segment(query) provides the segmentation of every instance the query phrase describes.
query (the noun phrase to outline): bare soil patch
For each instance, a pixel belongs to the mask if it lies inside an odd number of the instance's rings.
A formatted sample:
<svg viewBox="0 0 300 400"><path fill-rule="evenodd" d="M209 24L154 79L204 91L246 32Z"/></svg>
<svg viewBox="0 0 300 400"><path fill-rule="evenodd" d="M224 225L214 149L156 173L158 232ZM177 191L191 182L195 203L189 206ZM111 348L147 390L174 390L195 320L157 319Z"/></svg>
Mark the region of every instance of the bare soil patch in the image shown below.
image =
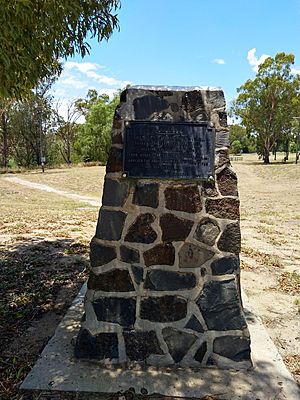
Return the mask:
<svg viewBox="0 0 300 400"><path fill-rule="evenodd" d="M234 167L238 175L241 207L242 249L241 257L242 273L242 284L256 313L260 315L269 334L277 346L279 351L285 362L297 381L300 382L300 268L300 165L275 163L268 165L261 164L255 155L244 155L242 162L234 162Z"/></svg>

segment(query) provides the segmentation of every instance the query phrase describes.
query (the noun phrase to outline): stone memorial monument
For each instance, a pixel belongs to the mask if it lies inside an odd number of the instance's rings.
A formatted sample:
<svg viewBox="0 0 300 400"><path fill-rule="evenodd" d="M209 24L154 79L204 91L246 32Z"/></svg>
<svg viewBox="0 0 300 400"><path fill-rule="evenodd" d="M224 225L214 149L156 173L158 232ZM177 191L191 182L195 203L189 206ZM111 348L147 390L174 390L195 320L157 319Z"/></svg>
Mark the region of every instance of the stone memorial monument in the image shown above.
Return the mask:
<svg viewBox="0 0 300 400"><path fill-rule="evenodd" d="M91 268L85 300L85 312L75 346L75 356L82 359L96 360L102 363L135 363L162 366L200 367L205 366L240 369L251 367L249 334L241 303L239 271L240 233L237 179L229 161L227 118L223 91L216 88L147 87L143 86L125 89L115 113L112 131L112 145L107 165L102 203L95 235L91 242Z"/></svg>

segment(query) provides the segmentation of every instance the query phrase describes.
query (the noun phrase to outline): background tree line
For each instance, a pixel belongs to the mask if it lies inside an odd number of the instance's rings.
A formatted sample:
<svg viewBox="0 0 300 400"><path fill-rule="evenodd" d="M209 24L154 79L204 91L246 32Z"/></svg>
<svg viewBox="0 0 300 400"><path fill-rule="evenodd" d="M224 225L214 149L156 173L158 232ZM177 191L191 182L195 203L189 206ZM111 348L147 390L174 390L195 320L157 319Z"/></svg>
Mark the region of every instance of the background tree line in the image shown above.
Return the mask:
<svg viewBox="0 0 300 400"><path fill-rule="evenodd" d="M62 105L54 101L50 93L51 85L54 79L48 79L40 83L24 100L0 99L0 123L1 163L2 168L23 167L28 168L40 165L44 160L47 165L68 164L80 162L94 161L105 163L107 159L110 146L112 121L115 108L119 100L118 92L111 101L106 94L98 94L96 90L89 90L85 99L80 99L64 104L65 111L63 116L58 112Z"/></svg>

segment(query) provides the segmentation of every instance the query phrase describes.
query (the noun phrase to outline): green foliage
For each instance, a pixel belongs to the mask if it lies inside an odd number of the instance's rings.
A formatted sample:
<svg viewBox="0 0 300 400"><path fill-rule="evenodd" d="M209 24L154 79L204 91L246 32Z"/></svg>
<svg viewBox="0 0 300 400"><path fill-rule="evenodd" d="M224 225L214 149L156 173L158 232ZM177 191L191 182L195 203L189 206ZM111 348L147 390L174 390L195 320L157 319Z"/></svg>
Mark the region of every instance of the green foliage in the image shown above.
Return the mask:
<svg viewBox="0 0 300 400"><path fill-rule="evenodd" d="M231 149L234 154L240 154L242 151L242 145L239 140L234 140L231 145Z"/></svg>
<svg viewBox="0 0 300 400"><path fill-rule="evenodd" d="M247 133L246 129L240 125L233 125L229 126L229 137L231 145L232 149L233 147L233 142L238 141L241 147L242 152L245 153L251 153L256 151L256 141L254 136ZM239 150L238 153L240 152Z"/></svg>
<svg viewBox="0 0 300 400"><path fill-rule="evenodd" d="M293 117L299 115L300 105L300 80L299 76L294 76L291 72L291 67L294 62L294 54L278 53L275 58L269 57L260 66L255 79L249 80L243 85L237 89L239 94L232 108L233 114L241 118L242 124L246 129L247 133L254 133L256 136L258 154L262 155L265 163L269 163L269 153L277 148L279 141L286 141L291 129Z"/></svg>
<svg viewBox="0 0 300 400"><path fill-rule="evenodd" d="M77 153L82 157L83 161L99 161L103 163L107 161L109 151L111 143L111 131L114 112L119 100L119 94L116 94L110 102L108 95L98 95L96 91L89 91L86 100L78 100L77 104L82 110L85 115L86 122L82 125L80 135L77 141L75 142L74 147Z"/></svg>
<svg viewBox="0 0 300 400"><path fill-rule="evenodd" d="M58 60L63 59L78 53L83 57L89 52L90 47L86 39L95 37L100 41L111 36L113 29L118 28L118 20L115 12L120 6L119 0L46 0L0 0L0 29L0 96L10 98L20 98L28 95L31 89L37 85L40 80L59 73L61 69Z"/></svg>

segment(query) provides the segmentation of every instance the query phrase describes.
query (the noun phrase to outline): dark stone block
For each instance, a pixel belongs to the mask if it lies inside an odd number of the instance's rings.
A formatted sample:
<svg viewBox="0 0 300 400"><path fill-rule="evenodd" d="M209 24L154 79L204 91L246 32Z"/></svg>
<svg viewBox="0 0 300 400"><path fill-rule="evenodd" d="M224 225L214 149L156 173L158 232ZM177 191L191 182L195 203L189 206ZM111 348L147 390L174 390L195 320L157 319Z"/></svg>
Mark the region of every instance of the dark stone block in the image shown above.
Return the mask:
<svg viewBox="0 0 300 400"><path fill-rule="evenodd" d="M213 215L214 217L218 218L235 219L239 219L240 214L239 213L239 201L238 199L230 198L223 198L219 199L207 199L206 202L206 212Z"/></svg>
<svg viewBox="0 0 300 400"><path fill-rule="evenodd" d="M162 329L163 337L168 347L170 354L175 362L176 363L180 362L197 339L195 335L177 330L170 327Z"/></svg>
<svg viewBox="0 0 300 400"><path fill-rule="evenodd" d="M187 309L187 303L185 299L179 297L173 296L163 296L161 297L150 297L142 299L141 301L140 318L148 320L154 322L172 322L180 320L186 317Z"/></svg>
<svg viewBox="0 0 300 400"><path fill-rule="evenodd" d="M240 301L236 283L234 278L230 280L220 281L211 281L204 284L202 293L198 299L197 303L208 327L207 329L221 331L232 330L241 330L246 328L246 322L240 305Z"/></svg>
<svg viewBox="0 0 300 400"><path fill-rule="evenodd" d="M211 181L206 181L204 182L203 183L203 187L205 196L210 197L215 197L219 195L218 190L217 192L216 186L214 181L210 182Z"/></svg>
<svg viewBox="0 0 300 400"><path fill-rule="evenodd" d="M135 290L131 280L129 272L126 270L118 269L117 269L97 275L90 273L88 284L88 288L94 290L98 290L110 292L129 292Z"/></svg>
<svg viewBox="0 0 300 400"><path fill-rule="evenodd" d="M203 342L195 354L194 359L195 357L195 360L201 363L202 362L204 357L207 350L207 343L205 342Z"/></svg>
<svg viewBox="0 0 300 400"><path fill-rule="evenodd" d="M182 211L190 213L196 213L201 211L202 209L201 199L199 191L199 187L196 185L175 185L177 186L167 187L164 191L166 203L166 208L173 210Z"/></svg>
<svg viewBox="0 0 300 400"><path fill-rule="evenodd" d="M140 332L136 332L124 331L123 336L124 334L125 345L126 349L126 353L129 359L133 361L143 361L152 354L159 354L160 356L164 352L161 350L159 342L154 331Z"/></svg>
<svg viewBox="0 0 300 400"><path fill-rule="evenodd" d="M136 300L131 298L101 297L93 302L94 310L98 320L120 324L121 326L130 328L134 325L136 317Z"/></svg>
<svg viewBox="0 0 300 400"><path fill-rule="evenodd" d="M191 289L195 287L196 283L196 276L192 273L183 273L165 270L152 270L147 273L146 278L144 285L144 289L149 289L161 291L166 291Z"/></svg>
<svg viewBox="0 0 300 400"><path fill-rule="evenodd" d="M194 268L199 267L214 256L214 252L198 246L190 243L185 243L181 248L179 252L179 267L182 268Z"/></svg>
<svg viewBox="0 0 300 400"><path fill-rule="evenodd" d="M125 213L121 211L113 211L107 210L102 208L100 213L96 230L96 237L100 239L107 240L118 241L121 237L123 228L126 217Z"/></svg>
<svg viewBox="0 0 300 400"><path fill-rule="evenodd" d="M144 243L148 243L146 244L152 243L156 240L157 236L156 232L154 230L151 226L155 219L155 215L148 213L142 214L138 216L134 222L128 229L127 233L125 237L125 241L129 242Z"/></svg>
<svg viewBox="0 0 300 400"><path fill-rule="evenodd" d="M239 270L239 257L237 256L227 256L229 257L224 257L216 260L212 262L211 266L212 274L215 275L220 275L237 273Z"/></svg>
<svg viewBox="0 0 300 400"><path fill-rule="evenodd" d="M241 236L240 227L239 223L231 223L226 226L218 242L218 247L220 250L237 254L240 252L241 248Z"/></svg>
<svg viewBox="0 0 300 400"><path fill-rule="evenodd" d="M118 172L122 171L123 167L123 150L118 148L112 147L111 147L108 159L106 166L106 171L107 173L114 172Z"/></svg>
<svg viewBox="0 0 300 400"><path fill-rule="evenodd" d="M219 108L224 108L226 105L223 91L221 90L207 90L206 93L206 100L209 105L214 109Z"/></svg>
<svg viewBox="0 0 300 400"><path fill-rule="evenodd" d="M139 252L136 250L123 245L121 246L120 247L120 251L121 261L128 263L139 263L140 259Z"/></svg>
<svg viewBox="0 0 300 400"><path fill-rule="evenodd" d="M123 137L121 133L117 134L116 134L112 136L112 144L117 144L122 145L123 143Z"/></svg>
<svg viewBox="0 0 300 400"><path fill-rule="evenodd" d="M94 359L100 360L107 359L111 359L118 358L118 338L116 333L99 333L98 335L94 336L91 335L88 330L83 329L78 334L75 346L75 358Z"/></svg>
<svg viewBox="0 0 300 400"><path fill-rule="evenodd" d="M103 191L102 204L105 206L114 206L118 207L118 206L122 207L125 202L127 198L129 190L129 182L126 180L122 180L122 181L110 179L105 179L104 192Z"/></svg>
<svg viewBox="0 0 300 400"><path fill-rule="evenodd" d="M192 90L194 91L189 91L185 93L182 97L182 105L185 111L189 113L200 112L205 112L205 107L203 97L201 92L197 90Z"/></svg>
<svg viewBox="0 0 300 400"><path fill-rule="evenodd" d="M218 225L215 221L208 218L203 218L198 225L195 232L194 237L194 238L200 242L202 242L210 246L214 246L215 240L219 234L220 233L220 229Z"/></svg>
<svg viewBox="0 0 300 400"><path fill-rule="evenodd" d="M225 147L229 147L230 145L229 136L229 132L225 131L218 131L220 132L216 132L216 140L215 144L217 148Z"/></svg>
<svg viewBox="0 0 300 400"><path fill-rule="evenodd" d="M251 339L237 336L221 336L223 337L218 337L214 340L213 349L214 353L238 362L243 361L250 361L250 340Z"/></svg>
<svg viewBox="0 0 300 400"><path fill-rule="evenodd" d="M150 249L144 252L144 258L145 264L147 267L153 265L173 265L175 260L175 250L172 244L170 243L163 243L165 244L161 244L157 245Z"/></svg>
<svg viewBox="0 0 300 400"><path fill-rule="evenodd" d="M200 333L203 333L204 331L204 329L198 319L193 315L192 316L184 328L191 329Z"/></svg>
<svg viewBox="0 0 300 400"><path fill-rule="evenodd" d="M166 242L177 241L184 241L189 234L193 225L193 222L185 219L179 218L170 213L161 216L160 220L160 224L162 231L162 241Z"/></svg>
<svg viewBox="0 0 300 400"><path fill-rule="evenodd" d="M227 123L227 113L224 111L219 111L218 114L219 118L219 122L221 126L227 128L228 124Z"/></svg>
<svg viewBox="0 0 300 400"><path fill-rule="evenodd" d="M98 243L93 239L90 244L90 258L91 266L94 267L100 266L104 264L108 263L117 257L117 255L115 247L112 247L104 245Z"/></svg>
<svg viewBox="0 0 300 400"><path fill-rule="evenodd" d="M179 111L179 107L177 103L172 103L170 104L172 112L177 113Z"/></svg>
<svg viewBox="0 0 300 400"><path fill-rule="evenodd" d="M142 267L133 265L131 266L134 277L135 282L139 285L143 280L143 273L144 269Z"/></svg>
<svg viewBox="0 0 300 400"><path fill-rule="evenodd" d="M152 114L156 112L159 112L168 108L169 104L166 100L161 97L152 95L148 95L134 99L133 104L135 115L135 119L138 120L147 120L151 115Z"/></svg>
<svg viewBox="0 0 300 400"><path fill-rule="evenodd" d="M229 150L230 149L222 149L217 152L218 156L218 162L217 167L220 167L226 164L230 165Z"/></svg>
<svg viewBox="0 0 300 400"><path fill-rule="evenodd" d="M136 186L135 191L133 197L133 204L155 208L157 208L159 203L158 195L159 191L159 185L156 183L147 183L149 184L142 183L138 183Z"/></svg>
<svg viewBox="0 0 300 400"><path fill-rule="evenodd" d="M217 176L218 187L220 192L223 196L238 196L237 183L237 178L233 171L232 171L228 168L224 168Z"/></svg>

